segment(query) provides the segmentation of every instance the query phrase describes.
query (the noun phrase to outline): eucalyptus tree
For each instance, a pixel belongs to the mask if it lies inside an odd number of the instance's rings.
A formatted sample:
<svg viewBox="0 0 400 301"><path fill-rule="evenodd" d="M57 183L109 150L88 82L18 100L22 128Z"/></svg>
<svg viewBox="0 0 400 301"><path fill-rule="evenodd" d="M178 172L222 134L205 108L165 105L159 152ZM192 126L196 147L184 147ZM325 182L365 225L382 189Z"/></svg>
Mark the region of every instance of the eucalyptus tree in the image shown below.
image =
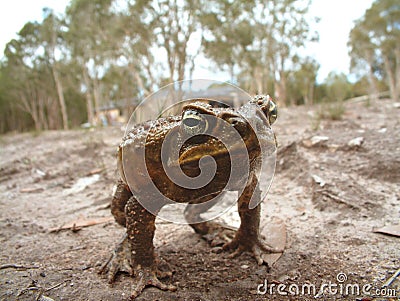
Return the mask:
<svg viewBox="0 0 400 301"><path fill-rule="evenodd" d="M325 81L326 89L326 97L328 101L333 102L341 102L346 99L352 97L352 89L351 84L348 80L346 75L343 73L330 72L327 77Z"/></svg>
<svg viewBox="0 0 400 301"><path fill-rule="evenodd" d="M57 92L61 113L63 123L63 127L66 131L69 128L68 123L68 115L64 95L64 88L61 75L60 74L60 66L59 60L63 60L63 53L65 53L65 44L63 40L62 29L62 20L56 16L52 10L44 9L45 18L41 24L40 29L41 43L44 48L44 56L52 73Z"/></svg>
<svg viewBox="0 0 400 301"><path fill-rule="evenodd" d="M15 72L11 70L7 62L1 62L0 65L0 133L5 133L9 131L21 131L29 129L33 124L33 120L30 116L30 114L23 110L21 110L21 102L17 95L16 90L14 89L16 82L14 81L15 77L13 76Z"/></svg>
<svg viewBox="0 0 400 301"><path fill-rule="evenodd" d="M18 34L18 39L11 40L7 45L4 53L6 60L4 64L3 70L7 75L9 86L7 96L9 100L15 99L21 109L29 114L34 122L36 130L51 129L56 129L60 127L59 122L59 115L60 111L58 105L53 76L49 67L49 61L43 46L42 25L37 22L27 22Z"/></svg>
<svg viewBox="0 0 400 301"><path fill-rule="evenodd" d="M76 62L76 64L79 68L79 75L82 81L82 90L86 96L88 118L88 122L92 124L96 124L94 111L99 111L103 99L102 82L101 80L106 70L116 59L123 35L118 25L118 15L115 10L114 0L72 0L66 10L66 25L69 29L65 34L71 60Z"/></svg>
<svg viewBox="0 0 400 301"><path fill-rule="evenodd" d="M202 23L206 30L204 43L206 55L217 63L220 67L229 69L233 77L240 73L243 77L243 71L247 72L247 76L256 93L265 92L269 78L273 77L275 89L275 96L282 102L286 102L287 77L293 68L293 59L298 56L298 51L309 41L315 41L319 38L310 29L310 19L307 15L310 1L304 0L271 0L267 1L253 0L234 1L230 0L210 0L204 5L205 11L202 18Z"/></svg>
<svg viewBox="0 0 400 301"><path fill-rule="evenodd" d="M127 86L118 84L123 91L130 92L124 98L136 96L144 96L150 94L157 85L157 69L152 48L156 42L155 33L155 20L147 15L147 1L128 1L126 6L119 12L118 25L122 32L123 36L123 40L118 51L118 62L116 68L111 69L111 73L116 75L116 78L123 77ZM133 88L134 84L138 89ZM125 81L129 78L129 83Z"/></svg>
<svg viewBox="0 0 400 301"><path fill-rule="evenodd" d="M167 70L158 75L159 79L167 77L170 82L183 80L190 70L195 58L199 53L201 49L201 30L198 16L201 9L201 2L194 0L187 0L183 1L175 0L147 0L145 1L134 1L130 6L130 10L136 14L143 25L150 29L149 38L149 45L143 45L149 48L143 50L151 50L155 58L153 63L153 67L157 68L157 64L161 65L161 69ZM139 27L141 31L146 30Z"/></svg>
<svg viewBox="0 0 400 301"><path fill-rule="evenodd" d="M392 98L397 101L400 94L400 3L396 0L376 0L360 19L358 19L350 33L348 44L350 49L350 54L352 61L352 70L356 70L367 73L370 81L371 89L374 94L377 90L376 85L376 78L381 76L380 71L383 71L383 75L390 89L390 93Z"/></svg>
<svg viewBox="0 0 400 301"><path fill-rule="evenodd" d="M295 82L298 89L297 93L303 98L304 104L308 105L312 105L314 102L314 98L316 82L317 74L320 66L318 62L314 59L310 57L306 57L299 60L297 69L293 72L292 76Z"/></svg>

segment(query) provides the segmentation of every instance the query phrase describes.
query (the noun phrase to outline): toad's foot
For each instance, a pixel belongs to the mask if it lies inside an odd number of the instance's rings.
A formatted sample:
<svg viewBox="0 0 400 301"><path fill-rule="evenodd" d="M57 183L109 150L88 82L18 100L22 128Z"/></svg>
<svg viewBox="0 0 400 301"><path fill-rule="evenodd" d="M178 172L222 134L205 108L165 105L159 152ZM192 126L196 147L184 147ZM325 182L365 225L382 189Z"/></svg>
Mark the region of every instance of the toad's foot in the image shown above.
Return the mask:
<svg viewBox="0 0 400 301"><path fill-rule="evenodd" d="M101 274L107 275L108 281L109 283L113 283L116 277L119 272L125 272L133 276L133 270L130 263L131 259L131 246L128 240L126 235L124 235L123 239L117 246L108 260L102 267L98 273Z"/></svg>
<svg viewBox="0 0 400 301"><path fill-rule="evenodd" d="M159 275L161 274L156 267L142 267L139 265L134 268L135 279L134 277L134 288L131 294L131 300L134 300L138 296L139 296L146 286L153 286L166 291L176 291L176 287L172 285L168 285L161 282L158 277L162 278L164 276L168 276L167 273Z"/></svg>
<svg viewBox="0 0 400 301"><path fill-rule="evenodd" d="M266 254L277 253L281 253L285 250L272 247L267 244L263 242L259 235L255 237L243 235L241 235L239 230L236 236L231 242L227 243L223 246L223 250L230 251L234 252L230 255L230 259L238 256L244 252L248 252L252 254L256 260L259 265L266 264L268 263L263 259L263 255Z"/></svg>
<svg viewBox="0 0 400 301"><path fill-rule="evenodd" d="M116 276L119 272L125 272L134 277L134 288L131 297L132 300L136 298L143 290L147 286L153 286L165 290L175 291L176 287L172 285L168 285L161 282L158 278L163 278L172 276L172 272L168 271L160 271L157 267L156 260L153 266L147 267L142 267L138 264L133 268L130 263L131 259L131 245L125 235L122 241L118 245L110 258L103 266L98 273L107 275L109 283L114 283Z"/></svg>
<svg viewBox="0 0 400 301"><path fill-rule="evenodd" d="M218 223L212 222L205 222L197 224L191 226L195 229L197 233L202 234L202 238L206 240L209 245L214 248L223 246L223 245L232 240L235 234L235 229L228 226L222 225Z"/></svg>
<svg viewBox="0 0 400 301"><path fill-rule="evenodd" d="M134 270L130 264L131 260L131 246L125 234L123 239L117 246L108 260L102 267L99 272L99 274L107 275L108 281L110 284L114 282L116 277L119 272L124 272L130 275L134 275ZM162 278L171 277L173 272L169 271L161 271L156 268L157 277ZM163 266L170 270L169 265L165 262L163 262Z"/></svg>

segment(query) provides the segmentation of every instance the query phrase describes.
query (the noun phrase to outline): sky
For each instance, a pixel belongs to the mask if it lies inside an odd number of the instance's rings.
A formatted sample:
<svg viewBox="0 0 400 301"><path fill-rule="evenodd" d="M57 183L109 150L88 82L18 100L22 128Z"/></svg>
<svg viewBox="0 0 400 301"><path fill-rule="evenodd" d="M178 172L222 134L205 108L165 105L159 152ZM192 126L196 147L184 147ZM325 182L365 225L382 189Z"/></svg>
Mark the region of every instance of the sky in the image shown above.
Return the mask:
<svg viewBox="0 0 400 301"><path fill-rule="evenodd" d="M308 46L305 51L307 55L314 57L320 64L320 69L318 75L318 81L322 82L331 71L348 73L350 60L348 54L347 42L349 33L356 19L360 18L371 5L374 0L313 0L310 10L312 15L320 17L321 21L317 24L315 29L319 32L320 39L319 43L314 43ZM47 7L52 8L56 12L62 13L70 0L15 0L7 1L3 0L0 12L0 42L1 58L5 46L9 41L17 36L17 33L27 21L42 20L42 8ZM194 74L194 78L206 78L213 73L204 64L200 64ZM230 80L228 78L220 80Z"/></svg>

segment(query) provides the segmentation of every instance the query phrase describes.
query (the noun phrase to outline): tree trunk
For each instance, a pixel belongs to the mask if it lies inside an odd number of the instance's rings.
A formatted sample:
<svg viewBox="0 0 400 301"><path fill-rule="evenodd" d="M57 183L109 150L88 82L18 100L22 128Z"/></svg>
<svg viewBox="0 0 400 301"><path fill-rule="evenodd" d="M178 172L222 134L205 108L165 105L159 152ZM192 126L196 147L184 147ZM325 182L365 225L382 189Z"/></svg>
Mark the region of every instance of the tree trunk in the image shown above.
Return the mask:
<svg viewBox="0 0 400 301"><path fill-rule="evenodd" d="M99 120L100 114L100 99L101 95L99 82L98 81L96 77L93 82L93 96L95 108L94 107L95 113L95 122L97 126L100 122L101 124L101 120Z"/></svg>
<svg viewBox="0 0 400 301"><path fill-rule="evenodd" d="M314 82L313 82L309 84L308 97L308 103L309 105L313 105L314 101L314 90L315 86Z"/></svg>
<svg viewBox="0 0 400 301"><path fill-rule="evenodd" d="M86 103L88 115L88 121L92 127L94 124L94 117L93 106L91 94L92 93L88 92L86 94Z"/></svg>
<svg viewBox="0 0 400 301"><path fill-rule="evenodd" d="M387 73L389 84L390 93L391 97L394 101L398 101L398 91L396 85L396 75L393 73L395 73L392 69L390 65L390 61L388 57L385 55L383 55L384 64L386 73Z"/></svg>
<svg viewBox="0 0 400 301"><path fill-rule="evenodd" d="M38 106L38 110L39 120L42 129L47 130L49 129L46 113L46 108L45 97L40 91L36 91L36 95Z"/></svg>
<svg viewBox="0 0 400 301"><path fill-rule="evenodd" d="M59 121L60 112L58 100L50 96L47 96L46 99L47 99L46 103L47 111L47 117L49 128L50 129L60 129L60 119Z"/></svg>
<svg viewBox="0 0 400 301"><path fill-rule="evenodd" d="M368 77L370 84L369 91L370 95L370 99L374 100L378 97L376 95L378 92L378 88L377 90L376 84L373 67L373 53L367 53L366 56L368 64Z"/></svg>
<svg viewBox="0 0 400 301"><path fill-rule="evenodd" d="M395 76L397 99L395 99L397 102L400 95L400 45L395 51L395 70L396 78Z"/></svg>
<svg viewBox="0 0 400 301"><path fill-rule="evenodd" d="M85 92L86 97L87 113L88 117L88 121L90 124L91 125L95 125L94 122L94 112L92 98L91 92L91 88L89 78L86 67L84 67L83 70L83 76L86 87L86 94Z"/></svg>
<svg viewBox="0 0 400 301"><path fill-rule="evenodd" d="M258 66L254 68L254 79L256 87L256 94L260 94L264 93L263 88L263 74L261 68Z"/></svg>
<svg viewBox="0 0 400 301"><path fill-rule="evenodd" d="M150 94L150 93L146 88L141 77L140 78L140 73L136 70L135 66L131 63L130 62L129 67L130 71L135 79L140 91L141 92L146 96ZM127 96L130 97L132 97L132 95Z"/></svg>
<svg viewBox="0 0 400 301"><path fill-rule="evenodd" d="M38 131L39 131L42 129L40 123L38 115L38 113L35 102L31 99L21 93L20 97L19 97L22 102L21 106L23 107L21 108L31 116L35 126L35 130Z"/></svg>
<svg viewBox="0 0 400 301"><path fill-rule="evenodd" d="M280 78L278 82L276 79L275 86L276 92L279 99L280 104L284 105L284 106L288 105L287 100L286 81L286 77L283 70L278 73L280 74Z"/></svg>
<svg viewBox="0 0 400 301"><path fill-rule="evenodd" d="M68 130L68 116L64 97L63 92L63 87L61 81L59 77L58 71L57 71L55 66L52 66L52 70L53 76L56 86L58 97L59 102L61 110L62 119L63 123L63 128L64 130Z"/></svg>

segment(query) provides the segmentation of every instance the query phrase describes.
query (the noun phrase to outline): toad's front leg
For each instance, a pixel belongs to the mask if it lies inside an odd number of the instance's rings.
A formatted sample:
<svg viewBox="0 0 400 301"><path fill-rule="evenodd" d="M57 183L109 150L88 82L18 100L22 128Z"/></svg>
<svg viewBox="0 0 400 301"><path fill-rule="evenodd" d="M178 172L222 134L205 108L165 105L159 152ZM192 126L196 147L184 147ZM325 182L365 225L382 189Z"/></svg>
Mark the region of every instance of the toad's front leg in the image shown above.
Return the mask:
<svg viewBox="0 0 400 301"><path fill-rule="evenodd" d="M127 232L124 238L115 250L112 256L102 269L100 273L108 274L109 282L113 282L117 273L121 271L127 272L134 277L134 281L133 290L131 295L131 299L135 299L143 290L147 286L154 286L164 290L176 291L176 287L162 283L157 277L161 278L172 275L169 273L163 273L158 270L157 265L157 261L154 248L153 241L155 230L155 222L156 216L146 210L134 197L130 197L125 206L125 215Z"/></svg>
<svg viewBox="0 0 400 301"><path fill-rule="evenodd" d="M259 190L257 178L254 175L250 183L245 189L241 195L238 202L238 209L241 221L241 224L232 241L223 246L223 250L233 251L232 257L239 255L244 252L251 252L259 265L265 263L262 257L262 253L280 253L284 250L273 248L262 241L259 231L260 223L260 216L261 206L259 201L261 197L261 191ZM258 204L255 208L251 209L249 208L249 204L252 197L255 198Z"/></svg>
<svg viewBox="0 0 400 301"><path fill-rule="evenodd" d="M135 279L135 285L130 299L136 298L146 286L154 286L164 290L176 291L176 287L162 283L158 278L159 273L157 265L153 242L155 230L155 222L156 216L149 212L132 196L127 203L125 208L127 235L129 241L131 245L131 265Z"/></svg>

